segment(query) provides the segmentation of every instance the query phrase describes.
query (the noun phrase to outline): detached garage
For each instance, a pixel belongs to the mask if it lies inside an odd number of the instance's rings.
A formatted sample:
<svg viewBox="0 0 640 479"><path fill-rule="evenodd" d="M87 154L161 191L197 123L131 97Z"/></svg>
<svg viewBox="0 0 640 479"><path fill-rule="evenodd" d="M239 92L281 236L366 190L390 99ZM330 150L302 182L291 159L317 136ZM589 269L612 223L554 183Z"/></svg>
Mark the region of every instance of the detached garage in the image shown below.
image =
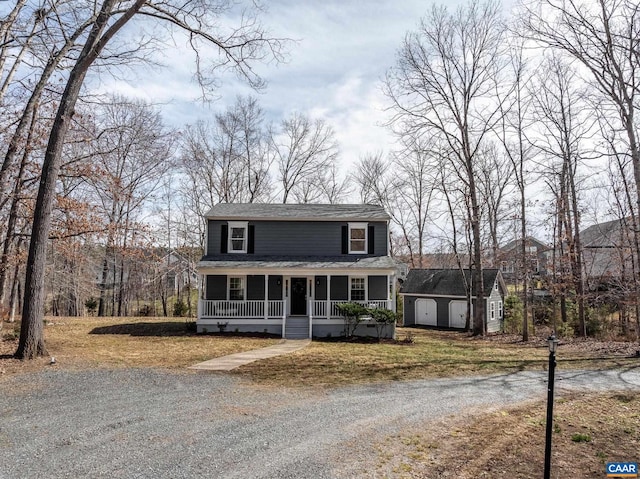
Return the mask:
<svg viewBox="0 0 640 479"><path fill-rule="evenodd" d="M410 271L400 290L401 295L404 301L403 317L405 326L419 325L442 328L465 329L468 305L466 293L467 288L471 288L471 274L469 270L449 269L415 269ZM503 317L503 302L506 288L499 269L487 269L483 271L486 306L487 332L497 332L501 330ZM475 304L475 297L471 300Z"/></svg>

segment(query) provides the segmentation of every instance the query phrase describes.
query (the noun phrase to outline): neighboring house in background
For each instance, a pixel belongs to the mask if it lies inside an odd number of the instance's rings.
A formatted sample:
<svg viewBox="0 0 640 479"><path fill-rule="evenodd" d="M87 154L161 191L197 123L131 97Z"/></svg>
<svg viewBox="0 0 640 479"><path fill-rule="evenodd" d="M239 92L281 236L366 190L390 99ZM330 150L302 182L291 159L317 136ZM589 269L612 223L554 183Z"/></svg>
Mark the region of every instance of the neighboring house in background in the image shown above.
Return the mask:
<svg viewBox="0 0 640 479"><path fill-rule="evenodd" d="M405 326L421 325L444 328L464 329L467 315L467 285L471 285L471 272L467 268L464 272L459 269L412 269L409 273L401 288L400 293L404 301L403 316ZM487 327L487 332L499 332L502 326L504 305L506 289L501 273L498 269L484 269L483 273ZM477 302L474 296L471 301Z"/></svg>
<svg viewBox="0 0 640 479"><path fill-rule="evenodd" d="M459 268L461 264L464 267L468 267L470 258L468 254L457 254L451 252L447 253L423 253L421 262L417 254L414 259L414 263L412 267L416 269L452 269ZM411 264L411 258L400 258L408 264Z"/></svg>
<svg viewBox="0 0 640 479"><path fill-rule="evenodd" d="M626 277L631 277L633 236L632 228L627 219L619 219L593 225L583 230L580 234L583 251L583 266L590 288L595 289L604 284L614 284L624 279L626 269Z"/></svg>
<svg viewBox="0 0 640 479"><path fill-rule="evenodd" d="M344 334L344 323L335 306L350 301L373 307L380 307L395 311L395 293L398 264L389 256L389 216L382 207L370 205L262 204L217 204L206 214L207 228L206 252L197 266L203 285L198 306L197 331L202 332L215 332L224 327L229 331L276 333L286 338L339 336ZM355 335L376 335L374 325L363 323L355 331ZM384 337L392 337L395 333L395 325L385 326Z"/></svg>
<svg viewBox="0 0 640 479"><path fill-rule="evenodd" d="M158 271L158 277L162 278L165 289L171 294L176 294L184 290L185 287L197 285L198 276L195 263L191 261L187 258L175 251L171 251L161 258L157 265Z"/></svg>
<svg viewBox="0 0 640 479"><path fill-rule="evenodd" d="M521 257L522 240L518 239L510 242L499 249L497 254L496 263L502 274L505 282L512 284L519 280L522 274ZM525 238L525 246L527 257L527 268L531 273L531 278L544 278L547 274L551 256L552 258L552 248L544 243L532 237Z"/></svg>

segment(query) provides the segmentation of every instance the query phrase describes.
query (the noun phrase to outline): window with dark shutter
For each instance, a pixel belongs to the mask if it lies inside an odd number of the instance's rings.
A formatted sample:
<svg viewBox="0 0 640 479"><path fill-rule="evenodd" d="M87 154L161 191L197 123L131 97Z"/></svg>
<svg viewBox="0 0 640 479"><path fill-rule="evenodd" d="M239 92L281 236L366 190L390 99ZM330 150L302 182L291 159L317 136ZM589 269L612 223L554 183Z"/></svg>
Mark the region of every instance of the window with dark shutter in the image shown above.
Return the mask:
<svg viewBox="0 0 640 479"><path fill-rule="evenodd" d="M224 254L227 253L228 249L228 225L224 224L222 225L221 226L221 236L220 253Z"/></svg>
<svg viewBox="0 0 640 479"><path fill-rule="evenodd" d="M368 229L368 254L375 254L374 232L374 226L369 224Z"/></svg>
<svg viewBox="0 0 640 479"><path fill-rule="evenodd" d="M342 226L342 254L348 254L349 252L349 245L348 230L348 226Z"/></svg>
<svg viewBox="0 0 640 479"><path fill-rule="evenodd" d="M254 253L255 245L255 225L249 225L248 228L248 237L247 252L248 254L252 254Z"/></svg>

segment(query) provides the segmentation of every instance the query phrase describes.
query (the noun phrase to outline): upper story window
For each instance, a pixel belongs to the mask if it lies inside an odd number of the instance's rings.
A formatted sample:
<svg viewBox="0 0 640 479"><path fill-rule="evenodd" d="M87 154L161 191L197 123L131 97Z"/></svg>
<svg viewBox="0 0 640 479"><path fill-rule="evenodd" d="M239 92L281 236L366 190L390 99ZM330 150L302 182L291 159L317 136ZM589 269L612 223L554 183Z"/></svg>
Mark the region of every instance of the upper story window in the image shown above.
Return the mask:
<svg viewBox="0 0 640 479"><path fill-rule="evenodd" d="M228 253L247 253L248 227L248 222L229 222L228 225L229 230L228 239Z"/></svg>
<svg viewBox="0 0 640 479"><path fill-rule="evenodd" d="M367 223L349 223L349 254L367 254Z"/></svg>

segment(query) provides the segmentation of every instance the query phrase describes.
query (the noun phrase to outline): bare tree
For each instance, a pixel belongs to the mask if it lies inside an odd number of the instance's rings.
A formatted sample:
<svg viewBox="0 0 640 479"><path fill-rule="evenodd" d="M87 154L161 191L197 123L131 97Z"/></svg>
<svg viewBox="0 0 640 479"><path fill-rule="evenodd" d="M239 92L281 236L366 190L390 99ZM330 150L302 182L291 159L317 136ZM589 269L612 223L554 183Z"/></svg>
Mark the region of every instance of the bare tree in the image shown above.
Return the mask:
<svg viewBox="0 0 640 479"><path fill-rule="evenodd" d="M640 16L640 6L634 0L601 0L591 1L539 0L525 6L519 22L523 27L523 34L547 47L563 53L581 64L586 72L589 85L598 96L596 112L616 120L617 124L612 130L624 136L627 153L631 159L634 189L633 207L630 212L633 224L640 225L640 142L637 125L638 101L640 90L640 56L638 52L638 24ZM635 257L640 259L640 240L634 238ZM640 290L640 270L636 270L636 290ZM640 305L635 313L640 317ZM637 236L638 228L632 233Z"/></svg>
<svg viewBox="0 0 640 479"><path fill-rule="evenodd" d="M473 240L473 287L477 302L474 314L473 333L481 336L486 329L482 267L481 212L478 191L477 157L501 114L501 109L496 100L496 93L500 88L502 71L501 50L504 34L499 5L492 1L482 4L474 0L450 14L446 8L434 6L431 11L421 22L417 32L407 34L399 52L397 66L389 71L386 80L386 93L391 100L395 114L390 122L397 134L410 140L434 136L448 150L457 163L457 169L464 174L465 187L469 196L469 218Z"/></svg>
<svg viewBox="0 0 640 479"><path fill-rule="evenodd" d="M593 125L585 116L585 104L574 87L575 81L575 71L556 57L551 57L545 62L534 88L534 113L541 131L535 146L549 161L548 167L551 177L546 181L552 190L557 205L558 225L558 239L567 245L573 285L578 305L578 333L586 337L585 304L585 278L583 268L583 257L580 237L581 221L580 195L578 167L585 158L583 143L590 138Z"/></svg>
<svg viewBox="0 0 640 479"><path fill-rule="evenodd" d="M282 198L282 203L287 203L292 197L302 202L307 198L313 198L315 183L318 179L318 173L331 168L338 159L338 148L333 129L322 120L313 120L301 114L294 114L290 118L282 120L279 130L272 128L270 135L271 150L278 169ZM321 196L320 190L316 195Z"/></svg>
<svg viewBox="0 0 640 479"><path fill-rule="evenodd" d="M431 210L437 166L436 152L433 151L433 145L424 141L417 141L409 144L403 151L396 154L393 165L393 174L392 187L394 192L393 203L390 207L394 212L392 215L398 223L402 223L401 229L411 252L410 261L412 266L419 268L425 266L423 258L426 251L427 233L427 227L430 218L433 214Z"/></svg>
<svg viewBox="0 0 640 479"><path fill-rule="evenodd" d="M144 207L152 197L162 177L172 166L174 135L163 123L159 112L146 102L133 101L117 96L109 97L106 104L94 108L93 125L95 139L92 143L91 159L87 165L86 182L96 200L94 206L101 215L105 233L105 251L103 262L98 311L99 316L106 315L107 284L113 292L111 314L122 316L126 291L126 260L132 242L136 236L143 237L143 229L138 220Z"/></svg>
<svg viewBox="0 0 640 479"><path fill-rule="evenodd" d="M526 137L525 131L528 120L528 113L531 103L529 92L530 75L527 70L527 63L524 57L524 42L517 42L511 47L510 64L511 77L514 87L510 96L510 101L508 105L504 105L505 111L498 129L498 136L503 145L504 151L511 165L511 170L518 195L519 212L517 216L520 221L520 251L519 270L523 294L523 310L522 337L525 342L529 340L529 303L528 292L531 273L528 260L527 241L527 197L526 192L528 184L533 181L527 168L530 157L531 144Z"/></svg>
<svg viewBox="0 0 640 479"><path fill-rule="evenodd" d="M256 87L261 85L261 78L249 67L253 61L279 55L281 42L266 37L263 29L254 17L242 17L240 26L230 32L221 32L218 18L230 9L231 2L222 1L181 1L157 2L141 0L124 1L104 0L85 19L78 20L78 24L88 24L80 51L73 61L52 127L44 159L39 190L34 212L34 219L27 266L24 303L20 338L16 358L29 359L46 353L42 331L44 308L44 277L47 251L46 246L51 223L51 214L63 145L84 80L90 67L107 51L110 58L117 57L116 44L113 40L117 38L123 27L137 17L144 16L186 33L190 40L190 45L197 51L202 44L214 45L220 53L219 59L213 59L212 69L222 67L234 69L240 76ZM200 62L196 65L198 73L204 83L208 77ZM131 51L130 46L119 53ZM114 49L110 51L107 45L113 45Z"/></svg>

